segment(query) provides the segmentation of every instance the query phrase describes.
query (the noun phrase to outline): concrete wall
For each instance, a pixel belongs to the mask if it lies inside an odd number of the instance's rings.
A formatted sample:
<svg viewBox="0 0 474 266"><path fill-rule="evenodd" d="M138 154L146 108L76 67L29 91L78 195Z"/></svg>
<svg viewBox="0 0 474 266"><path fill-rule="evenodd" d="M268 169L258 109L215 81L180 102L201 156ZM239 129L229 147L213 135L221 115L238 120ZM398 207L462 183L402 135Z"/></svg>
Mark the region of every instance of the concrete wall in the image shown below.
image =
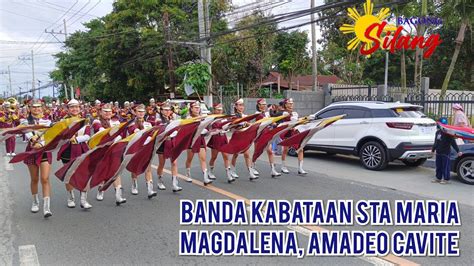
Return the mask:
<svg viewBox="0 0 474 266"><path fill-rule="evenodd" d="M324 93L321 89L315 92L311 91L285 91L284 94L286 98L293 98L294 102L295 102L294 107L295 111L301 116L305 116L311 114L313 114L325 107L324 100Z"/></svg>
<svg viewBox="0 0 474 266"><path fill-rule="evenodd" d="M295 111L301 116L305 116L311 114L313 114L318 111L324 107L324 92L319 90L315 92L309 91L285 91L283 95L287 98L293 98L294 102L295 102L294 107ZM244 101L246 109L245 114L252 114L256 112L256 103L259 98L244 98ZM267 104L277 104L284 99L281 99L266 98Z"/></svg>

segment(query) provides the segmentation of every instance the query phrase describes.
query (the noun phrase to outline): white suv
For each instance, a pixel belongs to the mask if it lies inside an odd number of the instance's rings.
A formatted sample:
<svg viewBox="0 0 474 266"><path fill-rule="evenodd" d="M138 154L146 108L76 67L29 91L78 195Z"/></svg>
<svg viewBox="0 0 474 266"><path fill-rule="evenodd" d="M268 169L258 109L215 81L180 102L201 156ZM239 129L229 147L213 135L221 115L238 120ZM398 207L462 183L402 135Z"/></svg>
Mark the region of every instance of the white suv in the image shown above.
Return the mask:
<svg viewBox="0 0 474 266"><path fill-rule="evenodd" d="M315 114L316 118L324 118L342 114L346 114L347 116L315 134L304 149L324 151L330 154L350 154L359 156L360 161L365 168L372 170L382 170L392 161L398 159L410 166L419 166L432 156L431 149L435 138L436 126L435 121L425 116L421 111L422 107L415 105L402 103L368 102L337 102L326 107Z"/></svg>

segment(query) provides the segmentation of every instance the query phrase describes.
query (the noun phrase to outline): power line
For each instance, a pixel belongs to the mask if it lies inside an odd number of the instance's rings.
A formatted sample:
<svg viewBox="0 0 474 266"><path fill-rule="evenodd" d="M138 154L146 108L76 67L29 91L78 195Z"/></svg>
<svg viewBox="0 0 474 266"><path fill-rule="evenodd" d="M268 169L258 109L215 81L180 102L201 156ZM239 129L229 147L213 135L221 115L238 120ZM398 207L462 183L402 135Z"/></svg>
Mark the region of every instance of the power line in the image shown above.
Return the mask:
<svg viewBox="0 0 474 266"><path fill-rule="evenodd" d="M69 12L79 1L80 0L76 0L76 2L68 9L67 9L65 13L57 19L54 23L47 27L46 28L52 27L56 24L69 13Z"/></svg>
<svg viewBox="0 0 474 266"><path fill-rule="evenodd" d="M56 42L49 41L39 42L33 41L17 40L0 40L0 44L26 44L43 43L61 43L61 42L54 41Z"/></svg>
<svg viewBox="0 0 474 266"><path fill-rule="evenodd" d="M64 11L68 8L54 3L48 2L44 2L48 5L50 5L50 7L49 8L61 11ZM98 18L100 17L92 14L80 13L81 15L84 14L85 14L91 17ZM77 10L73 10L74 13ZM51 6L55 6L56 7L51 7ZM58 7L60 8L57 8Z"/></svg>
<svg viewBox="0 0 474 266"><path fill-rule="evenodd" d="M68 25L71 26L74 24L86 15L93 9L102 1L100 0L97 3L88 10L85 12L87 13L85 13L77 19L73 21L73 22Z"/></svg>
<svg viewBox="0 0 474 266"><path fill-rule="evenodd" d="M66 18L66 22L69 22L71 20L81 11L90 3L90 0L88 0L84 6L83 6L70 17L67 20ZM62 26L58 26L58 27L55 28L57 29L61 27Z"/></svg>
<svg viewBox="0 0 474 266"><path fill-rule="evenodd" d="M52 22L41 19L29 16L28 16L14 12L8 10L2 9L0 9L0 11L1 11L13 14L19 16L24 17L29 19L38 21L43 22L50 23Z"/></svg>

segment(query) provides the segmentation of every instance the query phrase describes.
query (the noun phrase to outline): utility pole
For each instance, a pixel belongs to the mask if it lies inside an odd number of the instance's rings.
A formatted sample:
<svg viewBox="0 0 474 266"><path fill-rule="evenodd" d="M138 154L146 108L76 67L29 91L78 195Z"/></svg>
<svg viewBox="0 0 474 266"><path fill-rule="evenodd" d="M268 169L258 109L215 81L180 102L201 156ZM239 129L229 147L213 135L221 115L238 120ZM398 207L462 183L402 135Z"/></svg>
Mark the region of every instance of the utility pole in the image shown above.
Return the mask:
<svg viewBox="0 0 474 266"><path fill-rule="evenodd" d="M42 81L38 80L38 98L41 99L41 93L40 95L41 86L41 82Z"/></svg>
<svg viewBox="0 0 474 266"><path fill-rule="evenodd" d="M316 91L318 87L317 74L317 57L316 36L316 29L315 18L315 14L313 11L311 14L311 25L312 45L312 77L313 81L312 90ZM315 0L311 0L311 9L315 9Z"/></svg>
<svg viewBox="0 0 474 266"><path fill-rule="evenodd" d="M30 60L31 60L32 72L32 88L31 90L32 94L32 98L36 97L35 96L35 78L34 61L34 52L35 51L31 50L31 54L30 57L21 56L23 57L18 57L18 59L23 61Z"/></svg>
<svg viewBox="0 0 474 266"><path fill-rule="evenodd" d="M26 97L28 100L28 91L29 83L30 82L26 81Z"/></svg>
<svg viewBox="0 0 474 266"><path fill-rule="evenodd" d="M11 82L11 75L10 66L8 66L9 83L10 91L10 92L13 97L13 90Z"/></svg>
<svg viewBox="0 0 474 266"><path fill-rule="evenodd" d="M169 16L168 12L163 13L163 20L165 35L168 54L167 57L167 62L168 66L169 74L170 89L172 93L175 93L176 82L175 81L174 72L173 53L171 43L168 42L171 41L170 29Z"/></svg>
<svg viewBox="0 0 474 266"><path fill-rule="evenodd" d="M32 97L34 100L35 96L35 78L34 61L34 52L35 51L31 50L31 54L32 70Z"/></svg>
<svg viewBox="0 0 474 266"><path fill-rule="evenodd" d="M200 39L204 39L206 35L205 23L204 12L204 5L203 1L205 0L198 0L198 19L199 37ZM205 43L203 40L202 43L200 47L200 52L201 62L204 63L205 61L206 56L205 47Z"/></svg>
<svg viewBox="0 0 474 266"><path fill-rule="evenodd" d="M65 36L64 40L64 44L65 43L67 39L67 35L66 20L64 19L63 18L64 32L60 30L59 32L54 31L54 29L53 29L49 31L46 29L45 28L45 33L48 33L52 35L58 42L63 42L57 38L56 35L63 35Z"/></svg>
<svg viewBox="0 0 474 266"><path fill-rule="evenodd" d="M208 44L208 41L206 41L206 60L208 63L208 69L211 76L211 79L209 80L208 87L208 93L207 93L211 98L212 96L212 63L211 52L211 48ZM210 0L205 0L205 22L206 36L209 40L211 30L210 19ZM210 100L210 104L212 107L212 97Z"/></svg>
<svg viewBox="0 0 474 266"><path fill-rule="evenodd" d="M209 8L210 1L206 0L198 0L198 15L199 37L201 40L205 39L210 36L210 19L209 12L210 6ZM207 40L205 41L201 41L200 52L201 62L207 64L209 72L212 76L211 59L211 53L209 45ZM208 88L207 95L211 95L212 82L212 78L211 79L208 84Z"/></svg>
<svg viewBox="0 0 474 266"><path fill-rule="evenodd" d="M9 76L9 89L11 94L13 95L12 91L11 82L10 67L9 65L8 67L8 71L0 71L1 76L2 75L4 75L8 74Z"/></svg>

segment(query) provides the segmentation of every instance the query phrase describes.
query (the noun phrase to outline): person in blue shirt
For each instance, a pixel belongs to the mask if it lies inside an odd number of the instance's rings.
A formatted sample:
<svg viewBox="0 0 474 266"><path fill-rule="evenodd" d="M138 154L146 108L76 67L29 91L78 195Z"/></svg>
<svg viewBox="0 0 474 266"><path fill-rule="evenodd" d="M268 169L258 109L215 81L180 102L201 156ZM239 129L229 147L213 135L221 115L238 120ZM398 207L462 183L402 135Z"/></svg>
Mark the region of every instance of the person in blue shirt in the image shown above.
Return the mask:
<svg viewBox="0 0 474 266"><path fill-rule="evenodd" d="M434 183L446 184L449 183L450 177L451 166L450 165L450 157L451 147L456 151L458 156L462 156L462 152L460 152L457 144L456 143L455 138L445 133L439 128L435 135L435 141L432 148L432 152L435 152L436 156L436 177L431 181ZM442 118L438 121L442 124L448 124L447 118Z"/></svg>

